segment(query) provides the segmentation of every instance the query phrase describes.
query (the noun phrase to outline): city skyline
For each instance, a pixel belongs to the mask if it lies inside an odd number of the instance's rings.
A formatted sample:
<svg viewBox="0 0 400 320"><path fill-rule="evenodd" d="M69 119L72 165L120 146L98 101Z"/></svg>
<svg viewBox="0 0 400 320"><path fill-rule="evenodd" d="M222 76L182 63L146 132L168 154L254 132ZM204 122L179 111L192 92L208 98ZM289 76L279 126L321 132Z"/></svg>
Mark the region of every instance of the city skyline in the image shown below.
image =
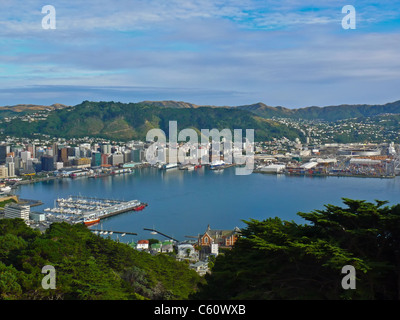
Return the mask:
<svg viewBox="0 0 400 320"><path fill-rule="evenodd" d="M153 1L120 1L117 5L107 1L88 1L83 4L77 1L44 3L32 0L17 7L13 1L4 1L0 21L0 41L3 49L0 55L0 105L13 105L21 103L44 104L60 103L74 105L84 100L134 102L146 100L180 100L202 105L239 105L263 102L269 105L295 108L344 104L380 104L398 100L400 36L399 14L395 9L397 1L375 3L371 1L349 3L345 1L326 1L322 4L311 1L189 1L171 1L164 3ZM346 30L342 28L342 7L352 4L356 11L356 29ZM42 22L46 15L41 11L45 4L54 6L56 13L56 29L43 29Z"/></svg>

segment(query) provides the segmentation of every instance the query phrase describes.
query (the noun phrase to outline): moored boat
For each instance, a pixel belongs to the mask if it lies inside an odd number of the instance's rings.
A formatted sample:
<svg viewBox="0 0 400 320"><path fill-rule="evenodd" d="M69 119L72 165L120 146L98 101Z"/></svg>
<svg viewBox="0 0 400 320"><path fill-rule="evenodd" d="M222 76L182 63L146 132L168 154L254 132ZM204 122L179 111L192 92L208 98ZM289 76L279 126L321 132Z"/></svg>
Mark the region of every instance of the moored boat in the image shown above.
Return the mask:
<svg viewBox="0 0 400 320"><path fill-rule="evenodd" d="M96 224L100 222L100 218L93 216L94 217L88 216L90 217L86 217L83 221L86 226L88 226Z"/></svg>
<svg viewBox="0 0 400 320"><path fill-rule="evenodd" d="M146 203L140 203L140 204L132 209L135 211L140 211L144 209L147 205Z"/></svg>

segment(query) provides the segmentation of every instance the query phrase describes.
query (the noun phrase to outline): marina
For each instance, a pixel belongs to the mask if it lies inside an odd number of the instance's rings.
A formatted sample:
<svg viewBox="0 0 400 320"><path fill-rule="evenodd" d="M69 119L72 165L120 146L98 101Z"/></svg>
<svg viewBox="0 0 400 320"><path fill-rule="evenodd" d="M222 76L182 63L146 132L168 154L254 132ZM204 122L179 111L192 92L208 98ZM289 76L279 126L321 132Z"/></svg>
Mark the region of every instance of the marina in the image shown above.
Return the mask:
<svg viewBox="0 0 400 320"><path fill-rule="evenodd" d="M65 198L58 198L54 200L55 206L52 208L46 208L44 210L49 218L54 216L59 219L73 223L83 223L89 226L98 223L102 219L106 218L130 211L142 211L147 205L147 203L143 203L138 200L127 201L110 199L104 199L92 197L74 196L70 196Z"/></svg>

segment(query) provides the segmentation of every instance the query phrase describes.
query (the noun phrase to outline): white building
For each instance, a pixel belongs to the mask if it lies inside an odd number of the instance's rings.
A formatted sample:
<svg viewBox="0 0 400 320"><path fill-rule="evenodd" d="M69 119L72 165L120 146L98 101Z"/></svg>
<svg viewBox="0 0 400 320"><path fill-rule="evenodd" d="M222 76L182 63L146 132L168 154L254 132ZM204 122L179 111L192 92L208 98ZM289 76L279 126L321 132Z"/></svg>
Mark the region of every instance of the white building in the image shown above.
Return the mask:
<svg viewBox="0 0 400 320"><path fill-rule="evenodd" d="M29 220L30 210L30 206L28 205L20 205L12 203L13 204L6 205L4 210L4 214L5 218L13 219L15 218L19 218L25 220L27 223Z"/></svg>
<svg viewBox="0 0 400 320"><path fill-rule="evenodd" d="M177 259L198 259L198 254L192 244L179 244L177 247Z"/></svg>
<svg viewBox="0 0 400 320"><path fill-rule="evenodd" d="M284 171L286 167L287 166L280 164L273 164L260 168L261 173L262 172L269 173L279 173Z"/></svg>
<svg viewBox="0 0 400 320"><path fill-rule="evenodd" d="M15 166L14 162L9 162L8 165L8 177L15 177Z"/></svg>
<svg viewBox="0 0 400 320"><path fill-rule="evenodd" d="M216 257L219 253L218 244L211 244L211 254L215 255Z"/></svg>

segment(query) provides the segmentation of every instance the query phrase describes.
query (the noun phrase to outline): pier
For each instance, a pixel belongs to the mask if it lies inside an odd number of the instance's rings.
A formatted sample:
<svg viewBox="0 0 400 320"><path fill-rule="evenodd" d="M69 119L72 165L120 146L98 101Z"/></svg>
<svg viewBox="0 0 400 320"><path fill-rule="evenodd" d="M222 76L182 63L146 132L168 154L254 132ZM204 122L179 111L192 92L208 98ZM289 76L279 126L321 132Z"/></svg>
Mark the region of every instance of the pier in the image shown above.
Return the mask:
<svg viewBox="0 0 400 320"><path fill-rule="evenodd" d="M127 235L137 235L137 233L127 232L119 231L105 230L93 229L89 229L95 233L103 234L105 235L110 234L108 235L117 234L121 234L122 236Z"/></svg>
<svg viewBox="0 0 400 320"><path fill-rule="evenodd" d="M66 220L70 220L76 223L83 222L88 219L91 220L102 219L114 216L129 211L139 211L144 209L147 205L147 203L143 203L137 200L126 201L100 198L76 196L70 196L67 198L59 198L55 200L55 208L45 208L45 212L60 214L65 217Z"/></svg>

